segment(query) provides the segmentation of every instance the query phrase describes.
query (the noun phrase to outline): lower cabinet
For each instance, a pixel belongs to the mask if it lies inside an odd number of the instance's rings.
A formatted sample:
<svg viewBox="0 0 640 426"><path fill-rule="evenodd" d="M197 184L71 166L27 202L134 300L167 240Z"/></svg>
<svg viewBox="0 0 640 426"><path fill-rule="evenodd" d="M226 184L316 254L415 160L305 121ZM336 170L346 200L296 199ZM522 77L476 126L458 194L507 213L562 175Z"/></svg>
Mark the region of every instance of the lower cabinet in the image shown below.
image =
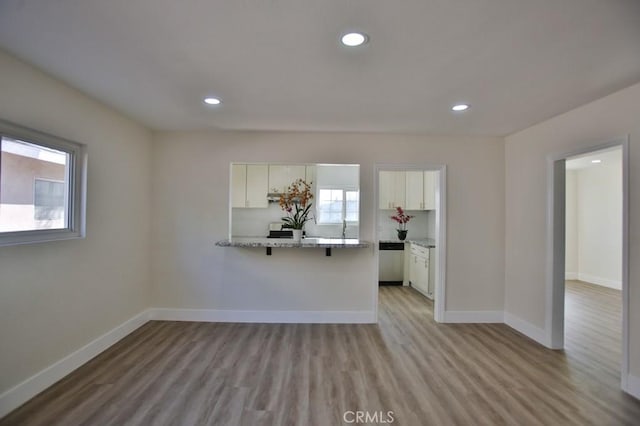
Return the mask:
<svg viewBox="0 0 640 426"><path fill-rule="evenodd" d="M419 246L414 244L410 244L409 275L409 281L411 286L429 298L433 300L433 285L430 285L430 272L429 257L430 250L427 248Z"/></svg>

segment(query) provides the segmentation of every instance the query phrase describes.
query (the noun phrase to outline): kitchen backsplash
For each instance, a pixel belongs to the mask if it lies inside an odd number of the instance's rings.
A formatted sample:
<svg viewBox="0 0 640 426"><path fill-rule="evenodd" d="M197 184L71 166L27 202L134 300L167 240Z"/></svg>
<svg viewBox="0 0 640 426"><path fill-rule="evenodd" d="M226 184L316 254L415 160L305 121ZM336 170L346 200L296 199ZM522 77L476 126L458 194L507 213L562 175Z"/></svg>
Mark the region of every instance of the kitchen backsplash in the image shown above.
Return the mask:
<svg viewBox="0 0 640 426"><path fill-rule="evenodd" d="M239 237L267 237L269 230L269 223L280 222L283 212L277 203L269 203L268 208L258 208L254 209L244 208L234 208L232 214L233 219L232 224L232 236ZM316 225L312 219L305 226L305 231L308 236L313 236L329 238L341 238L342 234L342 224L336 225ZM346 234L347 238L358 238L358 226L348 226Z"/></svg>
<svg viewBox="0 0 640 426"><path fill-rule="evenodd" d="M416 239L431 238L435 238L435 211L408 211L406 213L416 217L411 219L407 227L408 231L408 238ZM378 231L380 240L397 240L397 223L389 218L395 213L395 210L378 210Z"/></svg>

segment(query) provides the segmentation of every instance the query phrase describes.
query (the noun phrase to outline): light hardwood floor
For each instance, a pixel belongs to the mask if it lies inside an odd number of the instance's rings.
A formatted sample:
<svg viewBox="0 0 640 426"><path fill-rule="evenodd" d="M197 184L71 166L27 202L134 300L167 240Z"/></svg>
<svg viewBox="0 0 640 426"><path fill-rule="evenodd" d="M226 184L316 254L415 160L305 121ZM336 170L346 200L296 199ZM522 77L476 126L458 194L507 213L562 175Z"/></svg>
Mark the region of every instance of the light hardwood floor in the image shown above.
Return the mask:
<svg viewBox="0 0 640 426"><path fill-rule="evenodd" d="M0 425L180 425L203 424L228 425L341 425L346 410L393 411L394 425L492 425L639 424L640 402L620 391L618 365L608 359L601 361L591 354L619 346L619 337L601 330L591 307L567 322L567 352L548 350L502 324L463 325L435 323L432 319L432 303L409 287L381 287L379 325L225 324L182 322L150 322L1 421ZM568 284L567 301L590 298L572 283ZM592 335L594 341L583 340Z"/></svg>

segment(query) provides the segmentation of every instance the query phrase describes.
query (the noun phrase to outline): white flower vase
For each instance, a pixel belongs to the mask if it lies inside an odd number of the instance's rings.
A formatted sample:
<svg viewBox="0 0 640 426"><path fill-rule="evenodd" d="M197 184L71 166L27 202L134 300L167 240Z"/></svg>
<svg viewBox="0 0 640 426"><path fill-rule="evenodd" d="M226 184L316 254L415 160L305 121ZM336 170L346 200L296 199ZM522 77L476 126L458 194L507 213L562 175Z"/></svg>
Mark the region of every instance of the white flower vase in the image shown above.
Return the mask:
<svg viewBox="0 0 640 426"><path fill-rule="evenodd" d="M302 238L302 229L294 229L292 230L293 234L293 242L300 243Z"/></svg>

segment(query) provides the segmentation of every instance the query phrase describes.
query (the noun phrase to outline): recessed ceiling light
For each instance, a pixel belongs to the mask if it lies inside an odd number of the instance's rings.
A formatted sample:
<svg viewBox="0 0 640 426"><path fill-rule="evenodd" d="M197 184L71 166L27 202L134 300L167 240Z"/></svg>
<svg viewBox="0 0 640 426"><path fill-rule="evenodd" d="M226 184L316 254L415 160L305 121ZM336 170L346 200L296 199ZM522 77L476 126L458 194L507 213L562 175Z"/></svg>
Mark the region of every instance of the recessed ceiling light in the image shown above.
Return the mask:
<svg viewBox="0 0 640 426"><path fill-rule="evenodd" d="M451 109L454 111L459 112L467 110L469 107L469 105L467 104L456 104L458 105L454 105Z"/></svg>
<svg viewBox="0 0 640 426"><path fill-rule="evenodd" d="M363 33L353 32L351 33L344 34L341 38L342 43L346 46L351 47L356 47L362 45L368 41L368 36Z"/></svg>
<svg viewBox="0 0 640 426"><path fill-rule="evenodd" d="M598 164L602 162L603 161L599 159L595 159L595 160L590 161L595 164Z"/></svg>
<svg viewBox="0 0 640 426"><path fill-rule="evenodd" d="M213 97L208 97L204 99L204 101L205 103L211 105L217 105L221 104L221 100L219 98Z"/></svg>

